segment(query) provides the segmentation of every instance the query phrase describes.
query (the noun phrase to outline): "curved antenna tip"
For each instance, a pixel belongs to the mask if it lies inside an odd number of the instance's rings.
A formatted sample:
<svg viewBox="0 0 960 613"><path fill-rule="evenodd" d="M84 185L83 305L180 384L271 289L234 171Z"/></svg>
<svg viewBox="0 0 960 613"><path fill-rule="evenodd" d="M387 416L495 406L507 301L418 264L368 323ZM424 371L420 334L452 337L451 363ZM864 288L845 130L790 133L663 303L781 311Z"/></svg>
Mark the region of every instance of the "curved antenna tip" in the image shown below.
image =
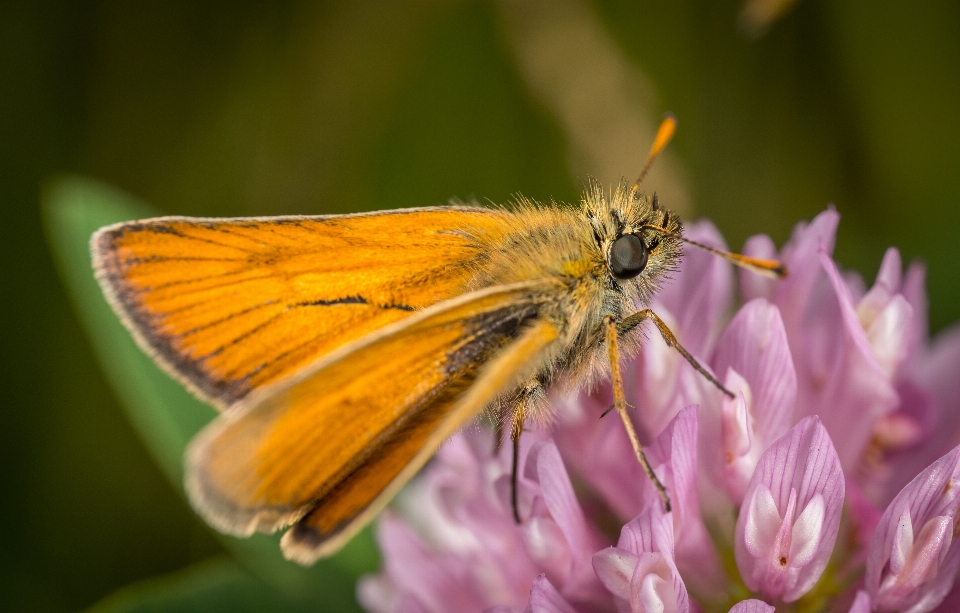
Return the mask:
<svg viewBox="0 0 960 613"><path fill-rule="evenodd" d="M656 158L671 140L676 130L677 124L677 118L670 112L666 112L659 127L646 162L638 178L633 185L631 191L632 196L636 194L642 181L648 172Z"/></svg>

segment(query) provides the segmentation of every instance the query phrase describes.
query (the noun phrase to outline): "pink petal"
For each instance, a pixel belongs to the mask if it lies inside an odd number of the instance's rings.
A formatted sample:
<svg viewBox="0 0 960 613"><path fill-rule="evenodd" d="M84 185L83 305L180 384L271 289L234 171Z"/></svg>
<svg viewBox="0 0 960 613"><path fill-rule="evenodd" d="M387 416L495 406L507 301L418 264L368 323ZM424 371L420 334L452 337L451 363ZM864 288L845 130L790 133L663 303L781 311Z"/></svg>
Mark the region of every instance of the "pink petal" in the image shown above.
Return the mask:
<svg viewBox="0 0 960 613"><path fill-rule="evenodd" d="M850 297L834 263L825 252L820 252L820 261L830 282L830 288L826 288L819 312L814 312L814 321L807 323L805 350L797 366L798 374L806 383L798 386L798 410L818 413L829 433L844 443L838 449L844 470L850 470L857 465L872 435L877 421L897 406L898 398L892 384L878 364L854 310Z"/></svg>
<svg viewBox="0 0 960 613"><path fill-rule="evenodd" d="M653 607L660 607L666 613L687 613L689 609L689 600L684 582L674 563L674 537L671 518L664 513L661 505L651 505L623 527L617 547L606 549L594 555L594 568L601 581L621 603L629 602L630 610L638 613ZM624 598L624 579L629 575L629 599Z"/></svg>
<svg viewBox="0 0 960 613"><path fill-rule="evenodd" d="M859 589L848 613L871 613L871 606L870 599L867 593Z"/></svg>
<svg viewBox="0 0 960 613"><path fill-rule="evenodd" d="M640 330L643 339L638 356L623 372L625 393L630 402L641 410L633 412L642 439L650 440L657 436L683 407L693 404L701 404L704 378L690 366L677 351L666 344L653 324L648 322ZM654 304L653 309L678 336L680 343L689 349L686 332L679 324L672 311L658 304ZM708 363L698 352L691 350L695 356L699 356L701 363ZM708 393L717 394L712 388Z"/></svg>
<svg viewBox="0 0 960 613"><path fill-rule="evenodd" d="M521 528L524 544L528 554L541 571L561 585L566 581L571 571L572 561L571 549L562 530L551 517L534 516L525 521Z"/></svg>
<svg viewBox="0 0 960 613"><path fill-rule="evenodd" d="M928 306L925 285L926 270L924 265L919 262L912 262L909 266L902 285L901 292L911 306L913 315L912 330L912 337L910 345L910 353L915 353L921 348L926 347L928 332Z"/></svg>
<svg viewBox="0 0 960 613"><path fill-rule="evenodd" d="M913 562L912 572L907 577L909 583L918 587L930 574L937 573L941 564L946 557L952 543L954 517L950 515L941 515L929 519L921 529L915 540L912 553L912 559L908 563Z"/></svg>
<svg viewBox="0 0 960 613"><path fill-rule="evenodd" d="M771 300L774 294L778 281L745 269L739 269L740 292L744 302L759 298ZM766 235L755 235L746 240L743 250L743 255L757 259L776 260L780 258L772 238Z"/></svg>
<svg viewBox="0 0 960 613"><path fill-rule="evenodd" d="M939 426L929 444L935 454L941 454L960 442L960 385L960 325L955 324L937 336L928 355L916 369L916 375L921 385L930 391L936 402Z"/></svg>
<svg viewBox="0 0 960 613"><path fill-rule="evenodd" d="M797 379L783 322L777 307L763 300L755 300L744 305L731 322L718 345L713 362L716 372L723 374L731 367L751 385L754 408L753 412L757 436L765 438L767 444L780 437L789 429L796 396Z"/></svg>
<svg viewBox="0 0 960 613"><path fill-rule="evenodd" d="M524 613L577 613L576 609L569 603L562 596L544 575L540 575L535 579L531 588L529 603Z"/></svg>
<svg viewBox="0 0 960 613"><path fill-rule="evenodd" d="M631 591L630 600L632 610L639 613L646 613L647 611L680 612L686 612L685 591L683 595L674 590L674 572L661 553L644 552L638 558L638 562L631 581Z"/></svg>
<svg viewBox="0 0 960 613"><path fill-rule="evenodd" d="M725 577L718 555L700 516L697 487L697 407L687 407L676 416L653 443L645 448L646 456L668 489L673 509L671 515L676 536L676 564L682 569L696 570L691 577L698 587L709 593L722 589ZM574 447L573 454L578 457L587 456L588 460L579 459L578 469L614 511L623 516L635 515L648 506L662 504L656 491L636 461L622 425L617 419L604 418L590 423L605 422L603 438L596 438L588 423L566 438L564 448ZM577 440L576 434L583 434L583 428L587 428L587 440ZM591 448L589 452L575 450L581 445Z"/></svg>
<svg viewBox="0 0 960 613"><path fill-rule="evenodd" d="M950 442L953 427L941 421L938 403L932 392L916 379L914 373L923 367L917 359L912 362L909 375L901 374L896 381L896 390L901 402L897 410L886 415L878 421L873 434L870 448L862 463L857 477L864 494L882 511L907 483L954 444Z"/></svg>
<svg viewBox="0 0 960 613"><path fill-rule="evenodd" d="M734 369L729 369L724 383L727 388L735 391L736 399L724 398L721 405L719 445L721 453L719 459L713 452L714 460L707 465L714 469L710 471L712 479L721 483L735 506L740 505L762 450L758 440L754 437L754 420L750 410L753 404L751 391L748 383ZM708 446L715 447L712 443L717 440L717 436L707 436Z"/></svg>
<svg viewBox="0 0 960 613"><path fill-rule="evenodd" d="M402 586L404 594L400 601L413 598L427 610L441 610L453 607L478 610L482 608L483 596L467 588L462 581L463 562L454 556L429 549L410 528L393 514L384 512L377 527L378 537L388 575L395 585Z"/></svg>
<svg viewBox="0 0 960 613"><path fill-rule="evenodd" d="M888 378L892 378L907 356L910 343L913 339L910 326L913 318L912 308L903 296L895 295L877 315L866 328L867 339L880 368Z"/></svg>
<svg viewBox="0 0 960 613"><path fill-rule="evenodd" d="M936 607L952 588L960 563L960 547L955 546L952 539L960 503L960 447L956 447L925 469L897 495L884 512L870 545L865 576L865 586L877 611L900 610L912 613L922 613Z"/></svg>
<svg viewBox="0 0 960 613"><path fill-rule="evenodd" d="M665 465L667 469L664 475L665 483L670 493L673 509L674 527L676 531L681 531L689 522L699 522L699 508L696 484L698 420L697 406L690 406L680 411L653 443L648 446L645 453L653 466ZM659 500L659 496L648 478L644 483L648 500Z"/></svg>
<svg viewBox="0 0 960 613"><path fill-rule="evenodd" d="M616 414L611 414L601 419L600 415L613 403L607 390L599 389L590 394L581 393L569 399L557 399L557 404L566 409L561 425L554 429L554 439L572 473L586 480L607 507L623 521L635 516L643 505L642 484L645 477L636 461L623 461L633 453L622 423Z"/></svg>
<svg viewBox="0 0 960 613"><path fill-rule="evenodd" d="M955 613L960 610L960 586L959 588L956 583L953 588L944 599L933 611L933 613Z"/></svg>
<svg viewBox="0 0 960 613"><path fill-rule="evenodd" d="M605 587L615 596L626 601L630 600L630 583L639 561L638 555L617 547L609 547L594 554L593 565L597 575Z"/></svg>
<svg viewBox="0 0 960 613"><path fill-rule="evenodd" d="M581 418L557 430L556 439L564 459L573 462L573 472L584 477L608 506L621 518L632 518L643 509L649 496L658 497L634 455L622 423L614 413L599 420L600 410L593 416ZM665 471L661 477L670 491L677 521L687 525L686 517L691 513L699 519L696 485L697 471L696 447L697 427L697 407L688 407L667 424L660 436L651 444L644 447L647 458L655 468L663 463Z"/></svg>
<svg viewBox="0 0 960 613"><path fill-rule="evenodd" d="M791 602L803 595L816 583L827 564L837 535L844 496L843 476L838 457L829 436L817 417L812 416L804 419L768 449L760 459L744 500L744 506L737 521L734 546L736 561L742 577L748 587L769 597Z"/></svg>
<svg viewBox="0 0 960 613"><path fill-rule="evenodd" d="M371 610L396 612L415 603L428 611L449 610L480 610L498 604L519 605L527 600L531 582L543 570L532 560L523 536L524 527L514 523L509 504L510 449L492 456L492 440L490 431L466 430L443 446L431 468L398 497L397 506L408 511L404 521L390 511L381 516L377 531L384 557L384 569L374 581L363 581L361 594L374 601ZM542 499L537 478L520 474L521 512L530 513L526 517L552 521ZM530 453L544 434L534 430L521 441L521 466L536 465L536 453ZM567 547L561 532L560 539L541 537L539 544ZM505 493L498 485L505 483ZM569 563L561 571L568 572Z"/></svg>
<svg viewBox="0 0 960 613"><path fill-rule="evenodd" d="M818 550L825 517L825 509L823 497L817 493L807 505L794 524L791 536L790 557L795 565L806 566L812 561Z"/></svg>
<svg viewBox="0 0 960 613"><path fill-rule="evenodd" d="M780 528L782 521L776 502L769 488L765 484L761 483L756 486L755 494L750 499L749 504L740 511L745 514L744 544L749 554L754 557L761 557L769 551L770 544L774 542Z"/></svg>
<svg viewBox="0 0 960 613"><path fill-rule="evenodd" d="M914 539L912 521L910 517L909 510L905 510L901 514L896 523L896 528L891 549L889 563L889 569L892 574L900 574L904 569L906 565L908 557L913 547Z"/></svg>
<svg viewBox="0 0 960 613"><path fill-rule="evenodd" d="M823 273L818 257L821 248L828 253L832 253L839 216L835 208L831 207L819 215L808 224L798 224L787 244L783 247L781 258L788 271L788 276L777 284L773 301L780 309L789 339L802 339L803 321L813 294L814 288Z"/></svg>
<svg viewBox="0 0 960 613"><path fill-rule="evenodd" d="M541 443L537 456L537 474L543 498L547 508L573 550L579 552L589 550L591 555L595 550L592 535L588 532L587 525L583 512L577 499L559 451L553 441L548 440Z"/></svg>
<svg viewBox="0 0 960 613"><path fill-rule="evenodd" d="M901 284L901 276L902 262L898 251L894 248L889 248L886 252L877 275L874 285L859 302L857 306L857 314L864 329L868 328L884 309L892 298L899 293Z"/></svg>
<svg viewBox="0 0 960 613"><path fill-rule="evenodd" d="M643 552L657 552L667 554L672 558L674 549L674 534L672 521L668 514L664 513L662 506L656 505L648 505L640 514L622 527L617 547L631 552L637 555Z"/></svg>
<svg viewBox="0 0 960 613"><path fill-rule="evenodd" d="M402 599L393 613L429 613L422 603L412 597L407 596Z"/></svg>
<svg viewBox="0 0 960 613"><path fill-rule="evenodd" d="M712 433L708 422L706 434L701 440L708 472L723 485L735 506L740 504L759 457L768 446L788 430L793 417L797 386L796 375L785 330L777 308L764 300L757 299L744 306L734 318L720 340L714 360L716 372L724 373L726 386L733 391L745 391L744 400L750 399L745 408L748 414L742 423L745 428L741 434L733 431L734 422L726 423L727 428ZM741 437L749 434L750 447L738 455L730 456L730 436ZM726 397L723 401L728 413L733 408Z"/></svg>
<svg viewBox="0 0 960 613"><path fill-rule="evenodd" d="M677 318L677 328L681 333L683 345L694 355L706 355L716 338L722 323L721 318L727 310L732 299L733 273L731 265L722 259L694 247L685 246L684 255L673 281L666 283L657 295L657 303L663 306ZM684 235L691 239L722 250L728 249L722 236L713 224L705 219L686 226Z"/></svg>
<svg viewBox="0 0 960 613"><path fill-rule="evenodd" d="M357 583L356 590L356 597L359 604L367 611L373 613L392 613L396 610L400 596L396 589L385 575L367 575L360 578Z"/></svg>
<svg viewBox="0 0 960 613"><path fill-rule="evenodd" d="M675 563L683 575L689 577L693 588L704 593L715 593L724 586L725 576L719 556L701 517L698 490L698 460L697 456L699 411L694 405L683 409L646 451L648 458L654 466L664 466L662 477L671 497L673 526L675 536L674 555ZM661 501L649 480L645 480L645 496L647 505L660 505Z"/></svg>
<svg viewBox="0 0 960 613"><path fill-rule="evenodd" d="M724 383L728 389L736 389L736 399L724 398L722 407L721 420L721 438L723 445L724 458L728 464L735 458L744 457L750 450L753 443L753 420L747 407L753 404L751 391L749 385L736 371L731 369L727 373Z"/></svg>
<svg viewBox="0 0 960 613"><path fill-rule="evenodd" d="M865 553L882 514L882 509L878 507L864 495L859 485L849 476L845 476L845 490L846 506L856 527L854 533L857 539L855 550L857 560L865 561Z"/></svg>
<svg viewBox="0 0 960 613"><path fill-rule="evenodd" d="M540 443L536 456L538 478L544 503L551 517L536 521L531 521L531 525L539 527L543 542L563 543L563 547L540 547L541 552L549 554L547 558L539 558L544 569L551 568L558 572L554 580L566 598L575 602L593 602L606 600L605 593L593 569L592 559L594 553L603 547L602 539L587 523L582 509L577 499L559 451L551 439Z"/></svg>
<svg viewBox="0 0 960 613"><path fill-rule="evenodd" d="M763 601L755 599L751 599L742 601L736 604L730 609L729 613L772 613L775 611L775 607Z"/></svg>

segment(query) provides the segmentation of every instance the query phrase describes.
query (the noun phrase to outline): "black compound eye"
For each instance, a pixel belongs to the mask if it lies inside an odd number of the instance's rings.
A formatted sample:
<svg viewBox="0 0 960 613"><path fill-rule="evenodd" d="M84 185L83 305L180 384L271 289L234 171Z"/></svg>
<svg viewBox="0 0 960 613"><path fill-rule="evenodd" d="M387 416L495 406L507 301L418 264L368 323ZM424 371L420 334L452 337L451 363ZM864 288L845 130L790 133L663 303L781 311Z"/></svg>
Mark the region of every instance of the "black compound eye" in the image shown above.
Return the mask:
<svg viewBox="0 0 960 613"><path fill-rule="evenodd" d="M610 266L612 274L617 278L624 280L634 278L642 272L648 262L648 250L641 238L633 234L625 234L615 240L610 250Z"/></svg>

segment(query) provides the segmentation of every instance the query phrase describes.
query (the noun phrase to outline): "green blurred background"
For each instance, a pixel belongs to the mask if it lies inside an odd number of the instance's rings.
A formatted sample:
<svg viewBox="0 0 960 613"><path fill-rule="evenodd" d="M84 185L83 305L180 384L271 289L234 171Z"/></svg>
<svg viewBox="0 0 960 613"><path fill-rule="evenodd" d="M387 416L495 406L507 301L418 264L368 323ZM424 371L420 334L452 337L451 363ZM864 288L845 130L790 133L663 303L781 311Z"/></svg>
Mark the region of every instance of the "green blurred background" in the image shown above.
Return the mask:
<svg viewBox="0 0 960 613"><path fill-rule="evenodd" d="M938 330L960 317L960 30L960 4L951 1L901 2L802 0L766 26L758 16L773 3L755 2L754 21L744 20L741 0L536 1L274 2L93 1L37 0L0 6L0 223L4 284L1 327L4 401L0 410L0 463L4 496L0 511L0 609L14 611L79 611L124 587L147 580L108 599L100 610L128 610L147 592L159 609L192 610L179 600L156 600L163 590L202 591L212 584L253 608L276 610L275 603L244 596L247 578L223 551L234 551L204 528L143 446L103 373L58 272L41 203L41 187L64 171L94 177L135 195L166 214L219 215L346 212L444 203L453 197L505 201L517 192L540 199L576 200L581 180L590 174L607 183L636 176L663 110L673 110L681 120L679 134L646 183L690 219L708 215L737 249L749 235L765 232L782 244L793 225L834 202L842 215L837 251L839 262L872 278L888 244L928 263L931 325Z"/></svg>

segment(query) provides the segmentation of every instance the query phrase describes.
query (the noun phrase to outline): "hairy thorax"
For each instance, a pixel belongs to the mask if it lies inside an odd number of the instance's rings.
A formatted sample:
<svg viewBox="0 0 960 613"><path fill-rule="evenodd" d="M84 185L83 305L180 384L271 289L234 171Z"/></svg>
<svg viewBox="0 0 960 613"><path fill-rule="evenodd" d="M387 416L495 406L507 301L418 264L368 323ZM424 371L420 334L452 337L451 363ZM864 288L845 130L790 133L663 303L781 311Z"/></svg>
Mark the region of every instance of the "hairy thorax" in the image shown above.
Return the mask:
<svg viewBox="0 0 960 613"><path fill-rule="evenodd" d="M644 307L664 275L675 266L679 251L674 243L660 243L660 236L644 238L653 246L646 269L636 279L618 280L610 273L609 248L617 238L627 232L644 236L643 226L649 224L680 231L676 217L639 196L631 194L622 187L609 194L591 183L578 207L553 203L546 205L521 198L511 210L499 210L495 214L504 216L496 231L487 230L473 234L481 254L471 272L466 289L471 290L522 282L546 281L535 290L543 294L538 301L537 318L549 320L561 334L541 372L566 374L565 379L588 383L598 375L605 376L608 369L601 326L605 317L611 316L618 321ZM624 340L624 350L630 354L637 344L633 335Z"/></svg>

